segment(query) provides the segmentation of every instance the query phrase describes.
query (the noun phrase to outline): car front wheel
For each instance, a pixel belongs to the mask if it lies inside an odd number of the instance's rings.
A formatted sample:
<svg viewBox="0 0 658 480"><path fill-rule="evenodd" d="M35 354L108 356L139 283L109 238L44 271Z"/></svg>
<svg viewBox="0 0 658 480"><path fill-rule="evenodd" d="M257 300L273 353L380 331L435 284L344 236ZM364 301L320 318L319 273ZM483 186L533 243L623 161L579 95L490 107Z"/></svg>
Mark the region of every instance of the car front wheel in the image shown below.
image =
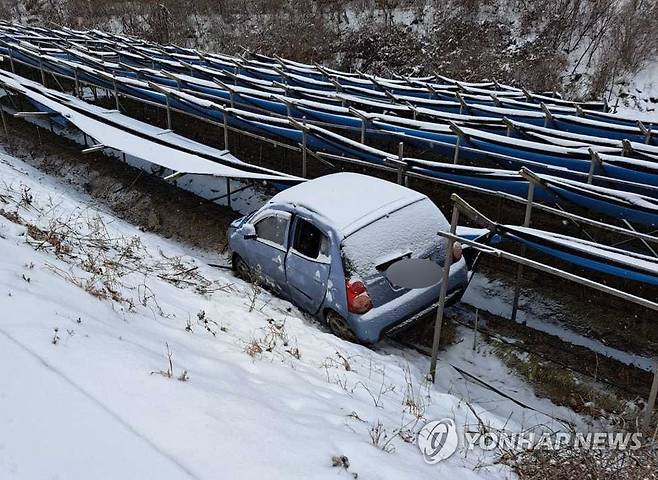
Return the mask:
<svg viewBox="0 0 658 480"><path fill-rule="evenodd" d="M251 270L244 260L238 254L234 254L232 258L232 266L233 270L238 277L249 282L252 278L252 274Z"/></svg>

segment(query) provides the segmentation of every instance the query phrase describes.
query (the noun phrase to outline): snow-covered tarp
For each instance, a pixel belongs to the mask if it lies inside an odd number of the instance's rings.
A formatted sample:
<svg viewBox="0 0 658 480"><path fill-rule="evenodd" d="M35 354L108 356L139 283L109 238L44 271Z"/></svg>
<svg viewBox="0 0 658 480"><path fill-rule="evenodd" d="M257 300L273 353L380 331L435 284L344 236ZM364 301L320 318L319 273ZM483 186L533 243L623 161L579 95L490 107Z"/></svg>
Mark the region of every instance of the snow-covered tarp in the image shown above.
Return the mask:
<svg viewBox="0 0 658 480"><path fill-rule="evenodd" d="M240 166L253 169L226 152L219 157L227 163L222 164L208 160L196 154L175 148L175 143L179 142L198 151L208 151L208 147L194 144L191 140L176 136L165 130L158 129L133 119L124 118L122 122L124 128L119 128L108 123L93 118L72 108L75 99L59 92L51 91L40 85L4 71L0 76L0 82L3 86L28 98L36 105L42 106L45 111L55 112L97 141L101 145L118 150L174 171L184 173L259 180L273 180L277 181L288 180L299 181L303 180L289 175L263 169L259 172L248 171ZM95 109L115 119L120 116L119 112L104 110ZM154 140L163 134L169 136L169 145ZM68 100L73 103L69 107L61 100Z"/></svg>
<svg viewBox="0 0 658 480"><path fill-rule="evenodd" d="M535 250L543 252L568 263L622 278L652 285L658 285L658 258L604 245L590 241L551 232L525 227L507 225L499 227L500 232L504 233L505 237L522 243Z"/></svg>

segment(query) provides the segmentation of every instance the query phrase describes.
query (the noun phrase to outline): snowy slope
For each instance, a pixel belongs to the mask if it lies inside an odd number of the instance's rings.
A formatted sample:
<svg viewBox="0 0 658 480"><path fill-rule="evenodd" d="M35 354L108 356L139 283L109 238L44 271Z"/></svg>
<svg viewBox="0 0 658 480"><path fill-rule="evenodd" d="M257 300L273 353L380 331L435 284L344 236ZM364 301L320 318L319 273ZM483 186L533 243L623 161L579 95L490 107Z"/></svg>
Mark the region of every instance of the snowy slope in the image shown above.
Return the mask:
<svg viewBox="0 0 658 480"><path fill-rule="evenodd" d="M436 388L423 383L429 360L387 344L375 351L340 341L286 303L238 280L228 272L208 267L205 261L218 260L213 252L190 252L189 248L141 231L90 205L91 201L7 154L0 154L0 376L0 478L6 479L351 478L357 472L360 478L507 478L510 472L492 465L490 455L460 452L440 465L425 465L413 437L426 421L450 417L459 425L476 424L471 408L490 426L515 430L551 423L549 418L513 404L476 385L469 384L442 361ZM444 357L547 413L567 418L570 412L534 398L527 385L509 375L495 358L473 353L463 344L452 348ZM334 455L346 455L351 463L349 471L331 465ZM388 436L375 447L370 435L377 426ZM173 362L172 377L168 377L167 347Z"/></svg>
<svg viewBox="0 0 658 480"><path fill-rule="evenodd" d="M620 82L616 85L613 93L615 97L610 105L617 105L617 111L620 116L631 118L636 118L648 122L658 122L658 59L650 62L643 68L628 80Z"/></svg>

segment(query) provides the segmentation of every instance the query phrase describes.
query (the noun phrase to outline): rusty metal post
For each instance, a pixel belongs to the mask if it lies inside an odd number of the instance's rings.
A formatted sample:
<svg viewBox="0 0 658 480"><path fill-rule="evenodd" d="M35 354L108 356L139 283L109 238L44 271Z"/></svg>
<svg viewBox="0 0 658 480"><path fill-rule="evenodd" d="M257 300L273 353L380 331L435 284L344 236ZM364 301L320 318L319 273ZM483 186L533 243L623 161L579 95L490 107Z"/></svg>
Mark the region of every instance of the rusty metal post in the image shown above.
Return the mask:
<svg viewBox="0 0 658 480"><path fill-rule="evenodd" d="M307 134L305 129L303 129L302 132L302 178L307 178Z"/></svg>
<svg viewBox="0 0 658 480"><path fill-rule="evenodd" d="M436 378L436 367L442 326L447 293L450 269L452 264L453 254L454 239L448 238L445 260L443 270L443 274L438 307L435 319L435 325L429 376L434 384ZM459 220L459 210L456 204L453 207L450 230L450 233L454 235L456 232L457 224Z"/></svg>
<svg viewBox="0 0 658 480"><path fill-rule="evenodd" d="M398 169L398 175L397 180L398 184L402 185L406 185L406 179L404 163L404 143L400 142L398 146L398 158L400 162L400 165Z"/></svg>
<svg viewBox="0 0 658 480"><path fill-rule="evenodd" d="M649 426L653 412L655 408L656 402L658 395L658 360L656 358L654 368L654 375L651 389L647 404L645 408L643 423L646 429Z"/></svg>
<svg viewBox="0 0 658 480"><path fill-rule="evenodd" d="M229 150L228 135L228 124L227 117L228 115L226 111L223 112L224 128L224 149L228 151Z"/></svg>
<svg viewBox="0 0 658 480"><path fill-rule="evenodd" d="M520 296L520 291L523 274L523 265L519 264L517 268L517 273L515 283L515 287L513 303L511 317L512 321L516 321ZM528 192L525 215L523 227L529 227L531 222L532 209L534 198L534 192L535 184L532 182L528 182ZM523 245L521 256L525 257L526 253L526 247Z"/></svg>

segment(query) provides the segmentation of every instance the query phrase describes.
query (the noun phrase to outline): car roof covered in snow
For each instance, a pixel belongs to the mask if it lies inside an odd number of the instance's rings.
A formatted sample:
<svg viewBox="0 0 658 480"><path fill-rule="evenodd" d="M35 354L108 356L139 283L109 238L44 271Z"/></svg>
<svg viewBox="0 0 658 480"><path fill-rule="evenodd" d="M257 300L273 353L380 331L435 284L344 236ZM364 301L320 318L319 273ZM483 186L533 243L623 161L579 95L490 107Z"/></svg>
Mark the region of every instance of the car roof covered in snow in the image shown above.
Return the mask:
<svg viewBox="0 0 658 480"><path fill-rule="evenodd" d="M322 216L340 234L347 236L389 213L426 198L425 195L400 185L370 176L353 173L338 173L320 177L287 189L279 193L270 200L269 205L282 204L291 204L297 207L303 207Z"/></svg>

